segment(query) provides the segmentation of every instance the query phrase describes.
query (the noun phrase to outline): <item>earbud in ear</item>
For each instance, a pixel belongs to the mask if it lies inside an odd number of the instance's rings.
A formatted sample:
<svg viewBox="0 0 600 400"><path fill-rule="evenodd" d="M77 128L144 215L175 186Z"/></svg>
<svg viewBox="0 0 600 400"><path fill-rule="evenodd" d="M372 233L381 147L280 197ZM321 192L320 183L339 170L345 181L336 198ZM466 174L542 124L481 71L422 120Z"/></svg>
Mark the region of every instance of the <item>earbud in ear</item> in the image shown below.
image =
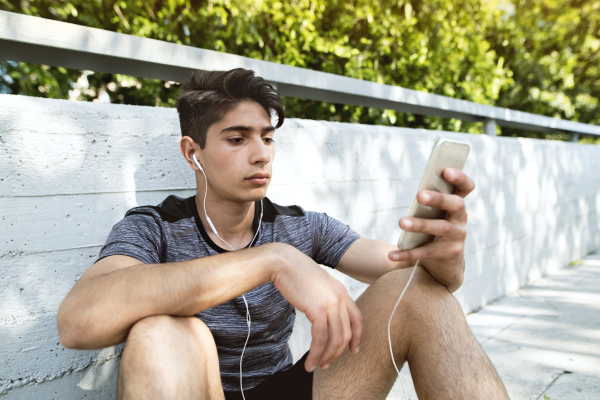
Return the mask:
<svg viewBox="0 0 600 400"><path fill-rule="evenodd" d="M193 158L196 164L202 172L204 172L203 168L198 161L194 152L193 157Z"/></svg>

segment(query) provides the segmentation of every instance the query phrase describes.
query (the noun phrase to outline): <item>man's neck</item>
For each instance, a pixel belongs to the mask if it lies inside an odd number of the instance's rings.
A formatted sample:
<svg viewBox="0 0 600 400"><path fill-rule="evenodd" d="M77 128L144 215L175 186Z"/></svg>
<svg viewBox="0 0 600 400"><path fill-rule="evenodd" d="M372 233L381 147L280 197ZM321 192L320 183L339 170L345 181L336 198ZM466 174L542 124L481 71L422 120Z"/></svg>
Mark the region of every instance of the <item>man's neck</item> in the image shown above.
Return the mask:
<svg viewBox="0 0 600 400"><path fill-rule="evenodd" d="M210 196L210 189L206 199L206 212L210 218L220 237L224 240L236 250L247 246L254 236L253 223L255 208L253 201L243 202L219 199ZM203 190L198 190L196 197L196 204L202 224L206 231L214 242L219 246L227 250L230 250L229 246L217 237L213 232L207 220L204 210L204 194Z"/></svg>

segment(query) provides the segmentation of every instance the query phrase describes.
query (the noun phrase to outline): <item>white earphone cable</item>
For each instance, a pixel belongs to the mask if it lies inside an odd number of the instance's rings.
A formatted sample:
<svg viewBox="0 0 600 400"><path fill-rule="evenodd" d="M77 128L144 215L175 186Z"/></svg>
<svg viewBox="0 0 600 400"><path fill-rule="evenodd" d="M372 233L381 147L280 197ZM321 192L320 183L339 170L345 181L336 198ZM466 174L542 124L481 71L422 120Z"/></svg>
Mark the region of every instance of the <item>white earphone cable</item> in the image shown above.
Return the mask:
<svg viewBox="0 0 600 400"><path fill-rule="evenodd" d="M209 217L208 216L206 210L206 199L208 188L207 177L203 169L197 160L194 153L194 160L203 174L205 178L205 189L203 205L206 218L214 234L222 241L230 247L232 251L236 251L228 242L221 238ZM248 303L244 295L242 295L243 300L246 306L247 311L246 316L246 320L248 327L248 333L242 352L240 359L240 386L242 397L245 400L243 389L242 378L242 365L243 357L249 338L251 330L251 320ZM257 230L250 243L247 247L251 247L259 232L262 223L263 213L264 209L262 199L261 200L261 212L260 216L259 223Z"/></svg>
<svg viewBox="0 0 600 400"><path fill-rule="evenodd" d="M407 282L392 312L388 324L388 338L390 351L393 364L396 370L405 394L405 399L408 400L407 392L402 379L400 375L400 371L397 366L394 359L394 355L392 349L392 345L391 338L390 329L392 318L398 306L410 283L414 275L420 260L417 260L413 268L413 270L408 281Z"/></svg>
<svg viewBox="0 0 600 400"><path fill-rule="evenodd" d="M245 400L244 391L243 393L242 374L242 362L244 353L249 339L251 322L249 310L247 301L244 295L242 295L242 297L246 306L247 310L246 317L248 328L248 333L242 352L240 359L240 387L242 395L242 398Z"/></svg>

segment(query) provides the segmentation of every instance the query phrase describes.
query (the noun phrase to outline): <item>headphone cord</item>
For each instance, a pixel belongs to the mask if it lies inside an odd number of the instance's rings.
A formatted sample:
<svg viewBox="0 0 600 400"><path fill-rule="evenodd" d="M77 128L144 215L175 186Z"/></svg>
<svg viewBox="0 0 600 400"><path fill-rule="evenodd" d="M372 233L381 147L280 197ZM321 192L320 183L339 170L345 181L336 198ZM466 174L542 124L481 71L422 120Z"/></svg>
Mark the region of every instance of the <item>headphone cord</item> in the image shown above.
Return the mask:
<svg viewBox="0 0 600 400"><path fill-rule="evenodd" d="M243 357L247 344L249 340L251 325L251 320L248 303L243 293L241 297L242 297L245 304L247 310L246 317L246 321L248 328L248 333L242 352L240 359L240 387L243 400L245 400L243 389L242 378L242 365ZM236 251L233 247L218 234L216 229L209 218L206 211L206 199L208 188L207 178L206 174L202 168L200 168L205 178L205 189L203 205L206 218L213 231L218 238L230 247L232 251ZM251 247L255 239L256 239L262 223L263 211L263 202L261 198L261 213L258 227L256 232L248 247Z"/></svg>
<svg viewBox="0 0 600 400"><path fill-rule="evenodd" d="M388 324L388 339L391 356L393 364L396 370L405 394L405 399L408 400L406 389L402 379L400 375L400 371L397 366L394 359L394 355L392 349L392 345L391 338L390 329L392 318L397 308L409 285L414 275L420 260L417 260L413 268L413 270L408 281L407 282L391 314Z"/></svg>

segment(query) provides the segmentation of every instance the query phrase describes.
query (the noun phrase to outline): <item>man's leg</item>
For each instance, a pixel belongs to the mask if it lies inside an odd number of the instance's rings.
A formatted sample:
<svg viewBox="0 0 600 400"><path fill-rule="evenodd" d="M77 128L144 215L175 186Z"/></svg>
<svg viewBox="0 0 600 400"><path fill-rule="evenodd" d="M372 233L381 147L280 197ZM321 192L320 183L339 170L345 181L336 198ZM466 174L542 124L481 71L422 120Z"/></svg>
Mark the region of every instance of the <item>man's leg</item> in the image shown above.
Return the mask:
<svg viewBox="0 0 600 400"><path fill-rule="evenodd" d="M396 363L399 369L407 360L419 399L508 399L508 395L494 367L470 330L460 305L448 290L421 267L417 267L414 278L394 315L391 326L391 337ZM363 314L363 334L359 353L353 356L347 348L326 370L315 369L313 389L313 399L385 399L398 376L391 361L387 333L387 326L391 312L413 269L392 271L383 276L371 285L356 301Z"/></svg>
<svg viewBox="0 0 600 400"><path fill-rule="evenodd" d="M199 399L224 400L224 395L221 383L218 356L213 337L207 326L196 317L175 317L163 315L145 318L135 324L129 333L119 368L117 396L119 400L136 399Z"/></svg>

